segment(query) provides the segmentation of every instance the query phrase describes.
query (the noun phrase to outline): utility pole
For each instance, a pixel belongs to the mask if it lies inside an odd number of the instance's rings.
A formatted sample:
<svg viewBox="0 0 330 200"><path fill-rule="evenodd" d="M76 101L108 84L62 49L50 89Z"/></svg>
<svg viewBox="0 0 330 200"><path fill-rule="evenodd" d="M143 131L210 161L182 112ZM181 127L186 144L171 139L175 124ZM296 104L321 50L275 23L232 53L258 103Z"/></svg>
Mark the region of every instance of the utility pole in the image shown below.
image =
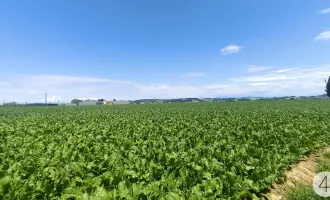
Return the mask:
<svg viewBox="0 0 330 200"><path fill-rule="evenodd" d="M47 105L47 93L45 93L45 105Z"/></svg>

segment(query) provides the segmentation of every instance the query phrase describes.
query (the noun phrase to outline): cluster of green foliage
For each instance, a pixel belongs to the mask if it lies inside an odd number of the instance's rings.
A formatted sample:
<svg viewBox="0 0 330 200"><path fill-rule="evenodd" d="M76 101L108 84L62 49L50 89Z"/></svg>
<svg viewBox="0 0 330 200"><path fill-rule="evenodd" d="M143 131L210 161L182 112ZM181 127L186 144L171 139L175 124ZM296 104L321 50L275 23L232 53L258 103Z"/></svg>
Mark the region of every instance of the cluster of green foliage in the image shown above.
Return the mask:
<svg viewBox="0 0 330 200"><path fill-rule="evenodd" d="M326 90L325 90L327 94L328 97L330 97L330 75L328 81L326 81Z"/></svg>
<svg viewBox="0 0 330 200"><path fill-rule="evenodd" d="M22 106L25 104L20 104L16 102L9 102L7 103L3 103L2 106L5 107L13 107Z"/></svg>
<svg viewBox="0 0 330 200"><path fill-rule="evenodd" d="M72 104L77 104L78 106L79 102L80 102L84 101L79 99L74 99L72 100L71 101Z"/></svg>
<svg viewBox="0 0 330 200"><path fill-rule="evenodd" d="M291 164L298 161L301 156L316 150L330 143L329 104L327 100L288 101L242 102L212 103L133 105L123 105L111 107L88 106L82 107L36 107L0 108L0 199L178 199L226 199L257 198L258 193L269 187L273 181L283 181L283 172Z"/></svg>
<svg viewBox="0 0 330 200"><path fill-rule="evenodd" d="M297 186L293 189L288 191L288 194L286 194L284 199L289 200L323 200L327 198L322 197L317 194L316 194L311 185L307 185L301 184L303 185L295 185Z"/></svg>

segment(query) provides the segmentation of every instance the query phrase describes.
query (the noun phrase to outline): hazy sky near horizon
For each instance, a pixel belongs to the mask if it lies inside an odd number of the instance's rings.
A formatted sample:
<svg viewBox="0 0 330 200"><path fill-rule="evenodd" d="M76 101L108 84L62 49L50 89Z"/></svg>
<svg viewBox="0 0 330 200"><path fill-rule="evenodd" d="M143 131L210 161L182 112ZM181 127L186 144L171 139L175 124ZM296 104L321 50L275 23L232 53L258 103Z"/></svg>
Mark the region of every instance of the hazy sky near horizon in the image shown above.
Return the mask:
<svg viewBox="0 0 330 200"><path fill-rule="evenodd" d="M97 1L73 0L42 1L38 0L21 1L15 0L5 0L0 2L0 102L16 101L29 102L43 101L44 93L48 92L49 100L68 102L74 98L135 99L148 98L208 97L311 95L324 94L324 79L330 76L330 2L326 0L309 1L261 0L208 0L204 1L190 0L162 0L158 1L146 0L101 0Z"/></svg>

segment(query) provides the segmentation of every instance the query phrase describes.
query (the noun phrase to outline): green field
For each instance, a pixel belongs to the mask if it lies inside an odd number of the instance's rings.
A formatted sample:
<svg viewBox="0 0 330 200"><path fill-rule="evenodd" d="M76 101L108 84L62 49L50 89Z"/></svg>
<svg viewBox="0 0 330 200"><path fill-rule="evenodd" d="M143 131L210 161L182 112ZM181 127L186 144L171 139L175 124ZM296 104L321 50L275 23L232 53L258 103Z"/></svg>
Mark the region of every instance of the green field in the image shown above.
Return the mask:
<svg viewBox="0 0 330 200"><path fill-rule="evenodd" d="M330 100L288 100L280 101L210 103L193 103L138 105L58 107L38 107L0 108L0 199L204 199L228 199L253 198L269 187L272 182L283 180L282 174L285 169L304 155L330 144Z"/></svg>

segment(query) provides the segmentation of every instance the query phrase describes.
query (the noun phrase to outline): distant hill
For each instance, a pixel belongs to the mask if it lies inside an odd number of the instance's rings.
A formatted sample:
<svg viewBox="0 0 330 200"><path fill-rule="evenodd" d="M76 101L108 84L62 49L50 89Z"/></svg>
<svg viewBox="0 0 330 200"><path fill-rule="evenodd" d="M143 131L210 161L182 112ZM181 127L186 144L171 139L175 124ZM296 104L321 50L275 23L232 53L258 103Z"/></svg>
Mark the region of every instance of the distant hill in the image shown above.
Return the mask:
<svg viewBox="0 0 330 200"><path fill-rule="evenodd" d="M186 98L166 99L141 99L130 101L132 103L166 103L187 102L207 102L214 101L212 102L221 101L241 101L260 100L276 100L295 99L304 99L323 98L328 98L326 94L321 94L323 95L311 96L293 96L273 97L253 97L255 96L247 97L235 97L237 98L229 97L225 98L221 97L211 98Z"/></svg>
<svg viewBox="0 0 330 200"><path fill-rule="evenodd" d="M328 98L327 94L322 94L324 95L318 95L315 97L323 97Z"/></svg>

